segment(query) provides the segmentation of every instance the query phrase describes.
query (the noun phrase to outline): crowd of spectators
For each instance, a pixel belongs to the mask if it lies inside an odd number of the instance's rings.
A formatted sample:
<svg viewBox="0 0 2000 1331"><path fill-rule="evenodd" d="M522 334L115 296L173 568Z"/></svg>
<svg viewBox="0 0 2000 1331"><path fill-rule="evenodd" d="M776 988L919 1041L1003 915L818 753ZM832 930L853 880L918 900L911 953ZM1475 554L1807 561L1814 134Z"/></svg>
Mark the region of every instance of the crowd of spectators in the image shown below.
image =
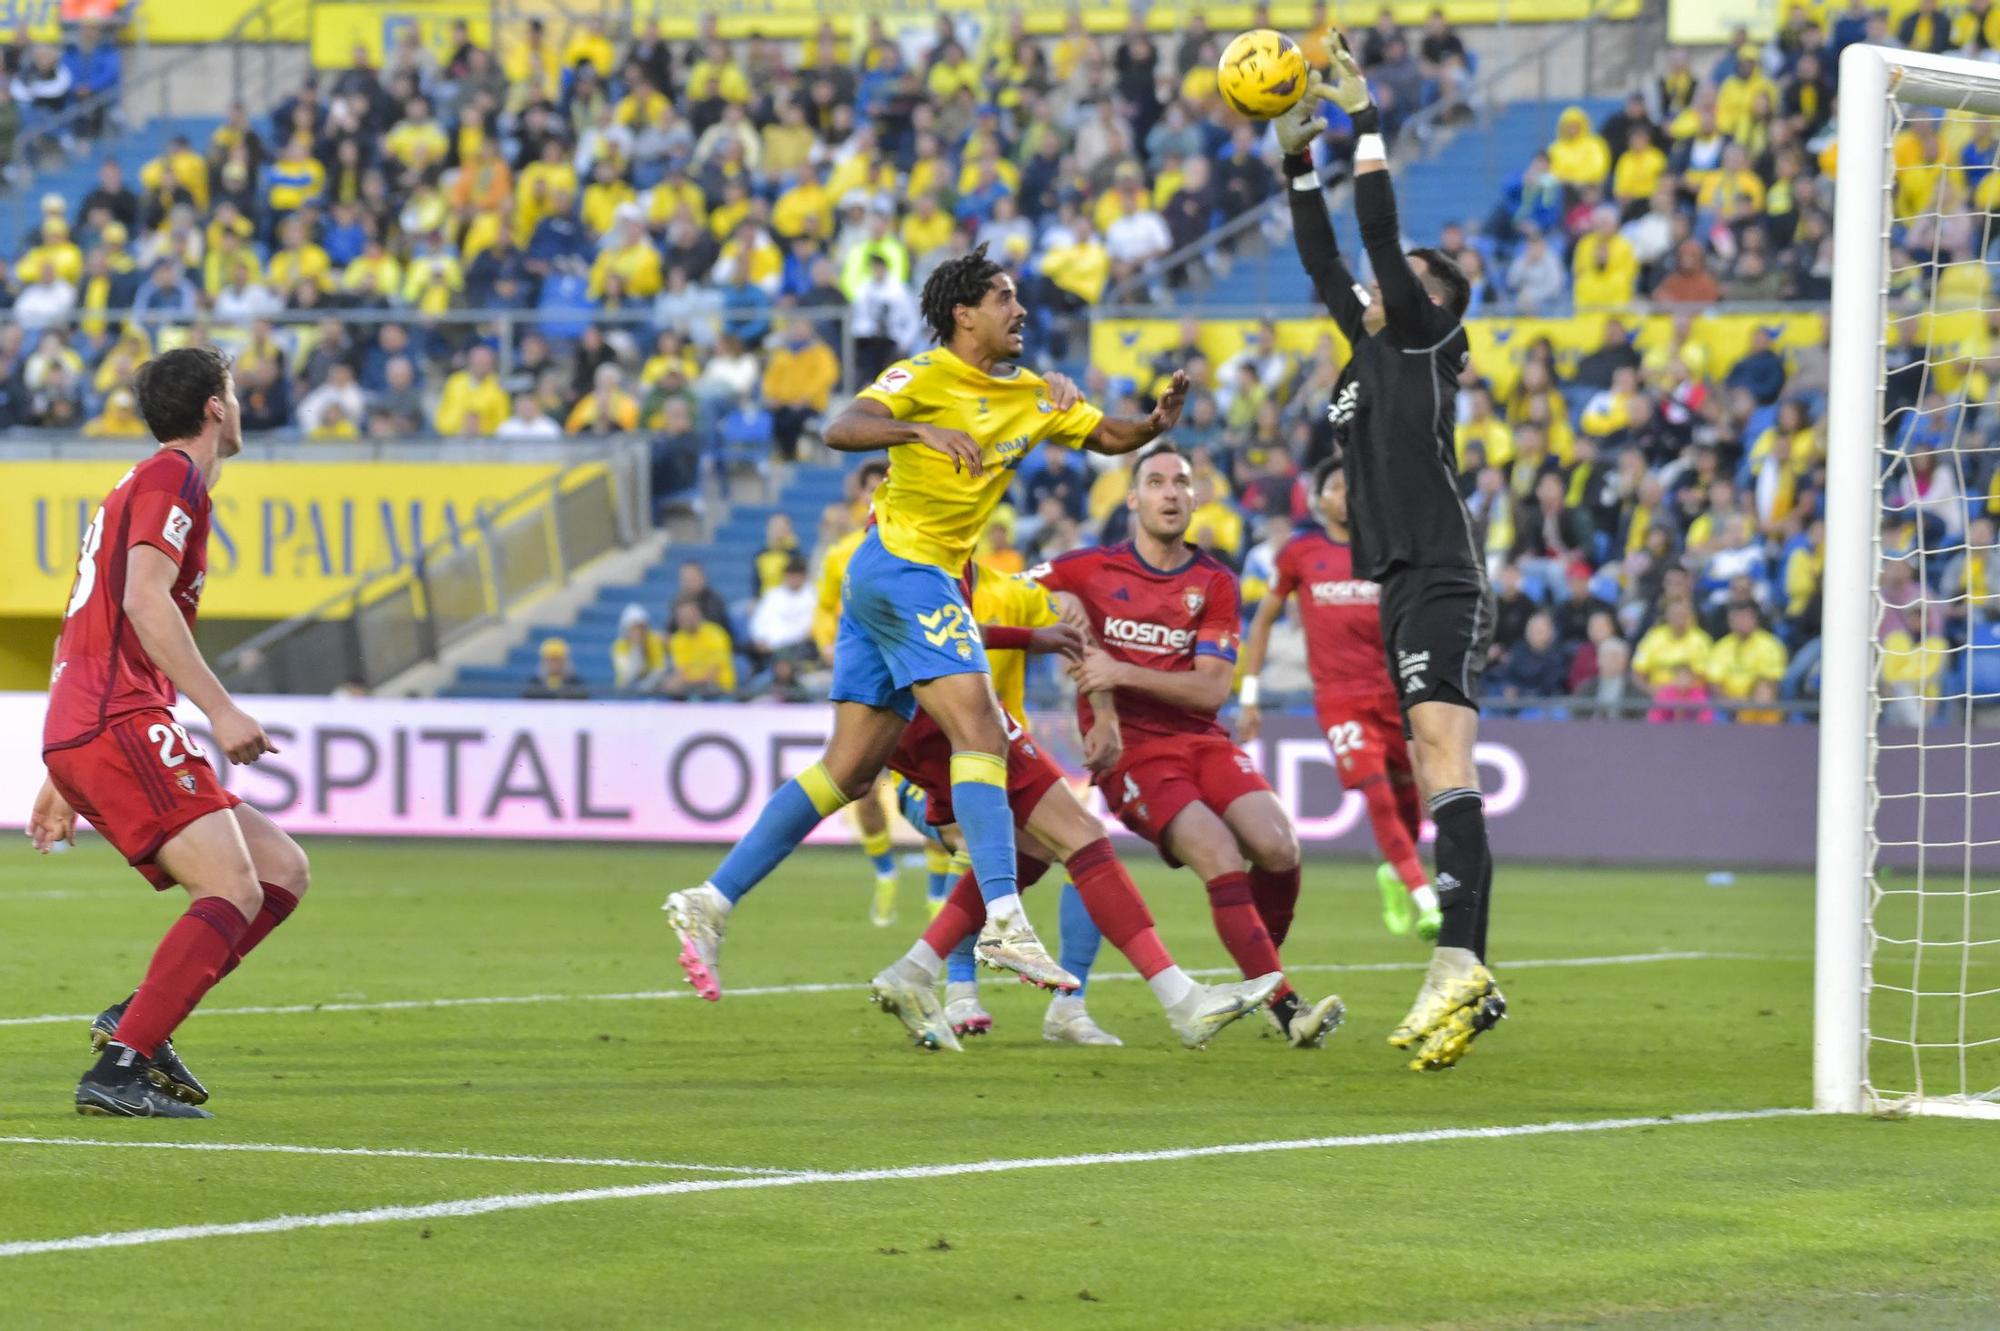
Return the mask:
<svg viewBox="0 0 2000 1331"><path fill-rule="evenodd" d="M361 47L346 69L318 73L264 114L238 105L205 144L176 140L132 177L105 153L96 187L79 201L54 195L0 271L0 296L20 331L0 347L0 425L131 434L130 367L159 346L206 338L237 353L249 429L323 438L554 434L633 429L679 434L678 402L703 440L788 455L846 369L859 381L921 339L914 293L935 264L982 241L1018 270L1041 323L1034 345L1055 359L1080 349L1076 316L1155 262L1272 195L1273 157L1260 129L1223 113L1214 82L1221 41L1198 12L1176 32L1152 34L1137 9L1123 33L1028 36L1021 17L940 17L928 31L824 25L807 41L662 40L657 25L632 36L587 19L559 33L536 18L510 24L484 45L463 22L435 53L408 24L379 62ZM1436 97L1459 106L1470 68L1463 44L1439 15L1418 35L1373 28L1363 44L1394 121ZM84 69L104 47L86 34L59 67ZM38 353L66 368L26 384L22 364ZM1306 46L1321 55L1331 28L1321 4ZM16 95L47 52L22 47ZM69 105L86 85L79 71L46 104Z"/></svg>
<svg viewBox="0 0 2000 1331"><path fill-rule="evenodd" d="M654 440L656 493L685 490L718 444L751 456L792 457L835 392L918 343L914 292L934 264L983 241L1022 275L1037 357L1075 362L1077 317L1121 283L1142 294L1168 279L1148 265L1270 197L1276 186L1269 135L1220 113L1213 82L1218 40L1197 11L1179 31L1028 37L1016 20L900 31L824 27L807 42L629 39L591 21L558 32L529 19L482 45L464 26L435 54L409 28L378 63L364 50L260 115L238 106L206 143L175 142L130 178L109 158L84 200L51 196L0 282L0 424L139 436L129 377L160 346L209 339L234 352L247 429L307 437L549 437L641 431ZM1811 692L1816 649L1826 369L1823 347L1774 346L1764 331L1725 365L1693 316L1720 303L1824 300L1829 288L1834 60L1853 39L1988 50L1988 24L1923 8L1895 29L1859 0L1819 21L1798 10L1764 43L1740 35L1714 64L1677 50L1602 124L1574 109L1489 216L1436 238L1474 277L1475 310L1618 311L1647 300L1686 312L1641 351L1615 318L1588 355L1531 347L1524 361L1470 366L1459 398L1462 482L1502 596L1491 682L1496 693L1680 718L1781 716L1775 704ZM1211 366L1192 327L1136 381L1091 375L1086 389L1115 409L1138 410L1172 367L1196 378L1180 437L1198 459L1197 539L1243 571L1253 604L1274 548L1307 515L1298 476L1332 447L1323 409L1337 372L1330 344L1299 357L1268 332ZM1978 417L1989 369L1922 376L1927 324L1898 324L1890 395L1910 464L1891 484L1885 542L1917 590L1883 635L1920 710L1978 617L1985 560L1955 557L2000 510L1951 445ZM1900 297L1950 290L1984 303L1986 232L1934 203L2000 200L1994 131L1914 121L1897 141ZM807 686L817 662L785 637L797 618L778 601L679 620L632 626L632 675L681 696ZM1025 470L981 555L1003 571L1123 531L1122 474L1053 451ZM1392 131L1428 101L1461 118L1476 58L1441 15L1406 33L1385 13L1354 37ZM1323 13L1303 43L1320 56L1331 31ZM792 543L810 581L816 546Z"/></svg>

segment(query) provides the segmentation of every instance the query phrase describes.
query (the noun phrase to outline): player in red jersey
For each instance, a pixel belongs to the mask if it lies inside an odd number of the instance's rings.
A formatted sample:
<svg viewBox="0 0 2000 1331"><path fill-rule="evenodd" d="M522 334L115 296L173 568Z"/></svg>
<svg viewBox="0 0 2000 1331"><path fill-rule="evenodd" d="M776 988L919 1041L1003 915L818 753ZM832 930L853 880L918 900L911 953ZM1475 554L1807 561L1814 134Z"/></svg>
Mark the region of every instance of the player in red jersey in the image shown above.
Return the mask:
<svg viewBox="0 0 2000 1331"><path fill-rule="evenodd" d="M1289 597L1298 595L1319 727L1332 747L1343 786L1363 793L1377 844L1386 861L1377 871L1385 924L1394 934L1416 933L1434 942L1440 925L1439 905L1417 852L1423 804L1402 724L1395 684L1388 672L1380 621L1378 584L1353 577L1345 473L1337 461L1327 461L1315 475L1314 498L1324 526L1302 528L1277 555L1275 584L1254 615L1245 644L1239 734L1248 743L1262 728L1257 689L1271 630Z"/></svg>
<svg viewBox="0 0 2000 1331"><path fill-rule="evenodd" d="M1110 808L1131 830L1155 844L1170 865L1187 865L1206 882L1216 931L1246 976L1280 969L1278 950L1291 925L1301 882L1297 831L1273 792L1215 717L1230 695L1237 652L1240 597L1230 569L1184 541L1194 508L1189 463L1171 443L1156 443L1139 453L1127 502L1134 514L1134 538L1127 544L1072 552L1030 573L1086 622L1096 643L1074 670L1079 688L1079 721L1088 745L1101 727L1113 727L1121 757L1095 778ZM1295 1047L1318 1046L1337 1027L1345 1012L1337 995L1308 1005L1285 983L1271 1001L1276 1024ZM1086 694L1114 690L1117 718L1097 717Z"/></svg>
<svg viewBox="0 0 2000 1331"><path fill-rule="evenodd" d="M305 852L265 817L222 788L203 751L171 714L178 688L207 715L215 742L233 762L248 763L276 750L261 726L233 701L200 655L192 631L205 578L211 497L222 462L242 449L239 408L227 361L213 349L187 348L168 352L141 367L136 384L140 412L161 447L114 486L86 531L57 649L42 747L47 773L26 830L39 851L72 839L75 819L81 814L159 891L180 883L191 899L188 911L166 932L137 991L92 1023L92 1043L103 1051L76 1089L78 1112L106 1116L207 1118L207 1091L176 1055L169 1036L211 987L293 912L309 881Z"/></svg>

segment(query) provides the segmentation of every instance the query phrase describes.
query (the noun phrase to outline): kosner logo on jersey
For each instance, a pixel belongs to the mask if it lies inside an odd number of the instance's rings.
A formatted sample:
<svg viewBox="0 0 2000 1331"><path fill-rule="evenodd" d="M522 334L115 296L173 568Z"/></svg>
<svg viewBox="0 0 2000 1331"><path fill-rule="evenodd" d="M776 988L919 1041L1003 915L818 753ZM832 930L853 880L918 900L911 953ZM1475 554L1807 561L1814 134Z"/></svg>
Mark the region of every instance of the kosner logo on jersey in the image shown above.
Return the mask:
<svg viewBox="0 0 2000 1331"><path fill-rule="evenodd" d="M1107 641L1138 650L1157 652L1183 652L1194 643L1197 634L1191 629L1176 629L1157 623L1126 618L1110 617L1104 621L1102 635Z"/></svg>

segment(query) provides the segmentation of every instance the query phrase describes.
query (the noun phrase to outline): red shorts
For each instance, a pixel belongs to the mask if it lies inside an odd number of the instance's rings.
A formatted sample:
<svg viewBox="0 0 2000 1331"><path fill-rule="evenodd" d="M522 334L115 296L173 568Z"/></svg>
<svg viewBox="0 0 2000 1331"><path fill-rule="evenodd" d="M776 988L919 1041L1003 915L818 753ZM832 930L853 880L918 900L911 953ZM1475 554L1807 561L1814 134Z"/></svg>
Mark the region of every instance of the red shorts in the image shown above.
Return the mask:
<svg viewBox="0 0 2000 1331"><path fill-rule="evenodd" d="M1226 736L1191 736L1171 739L1152 739L1125 750L1116 766L1096 779L1110 809L1130 830L1153 844L1171 867L1181 867L1163 846L1163 833L1176 816L1192 804L1203 803L1219 816L1241 796L1272 789L1254 768L1249 757Z"/></svg>
<svg viewBox="0 0 2000 1331"><path fill-rule="evenodd" d="M937 828L957 822L951 796L950 742L940 727L922 712L910 725L888 761L888 767L925 791L927 802L926 822ZM1007 760L1008 778L1007 799L1018 826L1025 826L1037 805L1052 787L1065 779L1062 771L1011 716L1007 716L1010 744Z"/></svg>
<svg viewBox="0 0 2000 1331"><path fill-rule="evenodd" d="M1362 695L1315 694L1317 721L1333 751L1342 785L1353 790L1374 777L1413 772L1397 698L1391 693Z"/></svg>
<svg viewBox="0 0 2000 1331"><path fill-rule="evenodd" d="M208 814L237 807L241 799L222 788L203 752L166 710L151 709L116 718L96 737L82 744L46 752L43 760L53 783L62 797L158 891L173 886L176 882L154 859L162 846L192 822Z"/></svg>

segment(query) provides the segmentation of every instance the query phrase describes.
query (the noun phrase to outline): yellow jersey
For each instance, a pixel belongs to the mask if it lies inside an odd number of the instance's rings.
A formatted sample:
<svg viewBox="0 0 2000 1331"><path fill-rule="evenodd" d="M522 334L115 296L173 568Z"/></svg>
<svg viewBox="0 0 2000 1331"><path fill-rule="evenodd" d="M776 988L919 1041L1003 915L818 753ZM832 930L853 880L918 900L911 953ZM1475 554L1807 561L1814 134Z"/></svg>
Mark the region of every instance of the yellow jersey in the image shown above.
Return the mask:
<svg viewBox="0 0 2000 1331"><path fill-rule="evenodd" d="M823 653L830 653L838 636L838 626L842 610L842 588L849 563L868 531L863 526L846 535L829 548L822 563L812 633L813 639Z"/></svg>
<svg viewBox="0 0 2000 1331"><path fill-rule="evenodd" d="M956 471L950 457L918 443L891 446L889 475L875 495L874 509L884 548L901 559L935 566L958 577L1020 466L1039 443L1050 439L1079 447L1103 419L1104 412L1082 400L1058 412L1041 377L1019 366L991 375L969 365L941 346L893 365L858 396L886 406L895 419L962 430L980 446L985 474L976 478Z"/></svg>
<svg viewBox="0 0 2000 1331"><path fill-rule="evenodd" d="M975 623L1032 629L1055 625L1061 618L1050 592L1023 576L1003 574L981 565L973 590L972 607ZM994 693L1010 714L1024 721L1026 652L1012 650L988 653Z"/></svg>

